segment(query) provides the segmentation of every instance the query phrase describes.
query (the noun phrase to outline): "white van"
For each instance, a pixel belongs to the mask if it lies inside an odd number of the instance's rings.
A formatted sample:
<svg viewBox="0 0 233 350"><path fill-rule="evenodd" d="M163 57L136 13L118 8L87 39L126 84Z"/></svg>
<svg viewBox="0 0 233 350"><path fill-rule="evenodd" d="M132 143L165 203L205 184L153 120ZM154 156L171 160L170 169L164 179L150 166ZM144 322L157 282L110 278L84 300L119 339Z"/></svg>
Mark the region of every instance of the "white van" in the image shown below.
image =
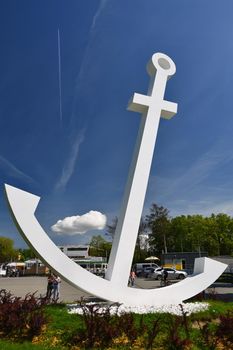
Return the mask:
<svg viewBox="0 0 233 350"><path fill-rule="evenodd" d="M145 268L155 268L153 269L160 267L157 264L153 263L137 263L133 265L133 269L135 272L138 278L139 276L140 278L140 276Z"/></svg>

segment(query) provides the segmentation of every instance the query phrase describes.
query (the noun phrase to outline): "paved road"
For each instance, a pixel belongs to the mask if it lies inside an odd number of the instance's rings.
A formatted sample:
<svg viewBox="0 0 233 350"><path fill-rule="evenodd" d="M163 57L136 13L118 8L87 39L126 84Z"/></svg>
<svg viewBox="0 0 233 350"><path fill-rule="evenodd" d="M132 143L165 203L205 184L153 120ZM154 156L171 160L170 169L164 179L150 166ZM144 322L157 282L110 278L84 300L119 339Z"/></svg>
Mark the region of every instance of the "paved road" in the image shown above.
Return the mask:
<svg viewBox="0 0 233 350"><path fill-rule="evenodd" d="M36 292L36 296L41 296L39 295L46 296L47 282L47 277L0 277L0 289L4 289L9 290L13 294L20 297L24 297L28 293L32 293ZM60 291L60 301L69 302L77 301L82 297L88 297L89 295L85 292L79 289L77 289L70 285L66 282L62 280Z"/></svg>
<svg viewBox="0 0 233 350"><path fill-rule="evenodd" d="M36 292L37 296L46 294L47 282L47 277L1 277L0 280L0 289L5 289L10 291L17 296L24 297L27 293L32 292ZM69 302L74 302L78 300L83 297L92 297L89 294L79 289L77 289L70 285L66 282L62 280L60 291L60 301ZM215 293L217 298L222 299L226 301L233 301L233 284L223 284L216 283L206 290L206 293ZM154 280L139 278L137 278L135 282L135 287L144 289L156 288L160 287L160 282Z"/></svg>

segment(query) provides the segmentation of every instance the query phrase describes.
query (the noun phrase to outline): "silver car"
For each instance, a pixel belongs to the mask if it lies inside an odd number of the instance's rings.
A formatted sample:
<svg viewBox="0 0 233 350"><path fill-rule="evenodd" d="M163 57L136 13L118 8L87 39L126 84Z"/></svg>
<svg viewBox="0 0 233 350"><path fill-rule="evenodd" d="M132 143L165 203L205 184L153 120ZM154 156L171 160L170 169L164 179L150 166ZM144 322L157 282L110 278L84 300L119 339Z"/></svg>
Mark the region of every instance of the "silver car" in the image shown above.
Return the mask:
<svg viewBox="0 0 233 350"><path fill-rule="evenodd" d="M187 272L179 270L177 270L173 268L158 268L154 270L154 272L149 276L158 280L161 280L163 276L163 272L165 269L168 273L168 275L167 279L183 279L187 277Z"/></svg>

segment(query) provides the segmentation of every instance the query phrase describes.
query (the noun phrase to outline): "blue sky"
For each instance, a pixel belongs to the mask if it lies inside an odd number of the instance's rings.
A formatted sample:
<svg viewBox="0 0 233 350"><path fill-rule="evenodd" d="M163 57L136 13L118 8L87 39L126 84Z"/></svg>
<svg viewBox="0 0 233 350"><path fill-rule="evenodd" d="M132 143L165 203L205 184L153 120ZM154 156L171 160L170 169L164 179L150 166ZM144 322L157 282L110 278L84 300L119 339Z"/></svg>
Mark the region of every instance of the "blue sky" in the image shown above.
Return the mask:
<svg viewBox="0 0 233 350"><path fill-rule="evenodd" d="M119 212L140 121L140 115L126 110L128 102L134 92L146 94L149 78L146 72L146 64L154 52L162 52L170 56L176 64L177 72L167 84L166 99L178 103L178 114L170 121L161 119L144 209L145 215L153 201L168 208L172 216L183 214L208 214L222 212L233 215L233 110L233 39L233 0L146 0L93 0L45 1L13 0L0 3L0 175L0 234L14 239L16 246L25 246L9 215L3 192L4 182L40 196L41 200L37 212L38 221L57 244L87 243L92 235L104 233L105 230L91 230L86 233L69 236L52 232L51 227L60 219L75 215L82 215L91 211L98 211L106 215L109 223ZM59 74L58 29L60 34L60 71L62 100L59 99ZM62 114L58 111L62 102Z"/></svg>

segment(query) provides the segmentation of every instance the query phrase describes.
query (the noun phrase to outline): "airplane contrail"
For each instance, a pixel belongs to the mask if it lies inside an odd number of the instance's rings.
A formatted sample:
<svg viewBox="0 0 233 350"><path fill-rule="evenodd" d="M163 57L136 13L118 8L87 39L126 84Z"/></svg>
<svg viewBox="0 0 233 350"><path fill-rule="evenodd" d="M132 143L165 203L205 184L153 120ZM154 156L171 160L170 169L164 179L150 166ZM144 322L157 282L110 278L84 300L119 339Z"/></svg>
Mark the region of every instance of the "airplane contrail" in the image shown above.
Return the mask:
<svg viewBox="0 0 233 350"><path fill-rule="evenodd" d="M61 78L61 58L60 41L60 32L58 27L58 38L57 36L58 42L58 70L59 86L59 105L60 119L60 123L62 127L62 119L63 121L62 114L62 95Z"/></svg>

